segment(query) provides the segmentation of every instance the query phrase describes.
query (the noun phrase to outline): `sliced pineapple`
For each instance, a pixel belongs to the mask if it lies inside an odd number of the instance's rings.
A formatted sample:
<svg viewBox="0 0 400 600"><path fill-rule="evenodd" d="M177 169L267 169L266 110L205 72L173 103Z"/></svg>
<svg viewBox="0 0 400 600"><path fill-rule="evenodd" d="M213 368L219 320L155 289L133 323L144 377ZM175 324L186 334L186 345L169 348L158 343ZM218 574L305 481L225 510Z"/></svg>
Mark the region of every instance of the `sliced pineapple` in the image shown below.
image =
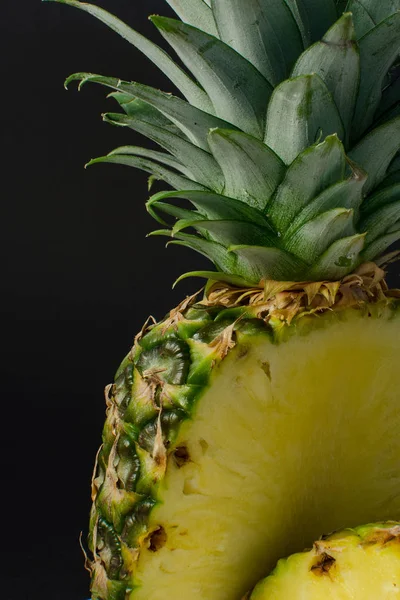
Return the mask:
<svg viewBox="0 0 400 600"><path fill-rule="evenodd" d="M251 319L237 319L237 309L224 309L210 316L210 307L197 305L150 330L124 363L111 399L96 484L93 533L99 552L94 575L94 597L104 598L104 575L97 565L107 565L107 589L131 593L132 600L203 600L238 600L275 566L277 559L310 545L320 533L359 523L400 517L400 474L398 463L400 452L398 391L400 378L396 353L400 331L400 313L393 306L370 306L368 319L363 311L352 309L295 319L292 326L274 330ZM164 435L159 438L158 422L163 425ZM158 385L152 388L153 377Z"/></svg>
<svg viewBox="0 0 400 600"><path fill-rule="evenodd" d="M400 595L400 524L396 522L383 522L359 527L338 532L315 542L312 550L293 555L287 559L281 559L272 575L256 586L254 592L246 598L253 600L321 600L390 600L398 599Z"/></svg>

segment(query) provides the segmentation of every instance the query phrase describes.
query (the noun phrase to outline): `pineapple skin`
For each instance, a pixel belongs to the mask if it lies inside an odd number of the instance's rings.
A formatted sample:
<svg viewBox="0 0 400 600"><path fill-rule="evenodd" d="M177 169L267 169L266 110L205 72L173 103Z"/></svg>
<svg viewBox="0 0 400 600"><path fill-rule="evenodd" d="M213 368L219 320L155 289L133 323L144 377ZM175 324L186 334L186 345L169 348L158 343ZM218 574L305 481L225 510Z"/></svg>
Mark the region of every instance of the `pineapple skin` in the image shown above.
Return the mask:
<svg viewBox="0 0 400 600"><path fill-rule="evenodd" d="M396 470L400 451L394 432L400 420L396 406L396 342L400 333L400 302L392 297L371 304L363 303L358 307L302 316L288 324L256 318L248 307L209 306L187 299L162 322L143 329L118 371L114 384L106 389L107 417L92 484L93 503L89 541L94 560L91 564L93 600L161 600L174 597L178 600L237 600L272 568L279 558L310 544L320 531L332 530L359 522L400 518L399 476ZM215 440L223 454L207 459L211 423L218 423ZM291 481L301 469L307 472L308 459L319 455L314 470L292 485ZM271 371L282 373L274 393L270 392ZM359 427L352 425L364 403L372 409L359 419ZM373 485L366 469L379 453L381 464L374 463ZM360 459L356 446L365 442L372 450ZM237 487L245 501L230 502ZM313 388L319 376L328 389ZM356 432L354 446L348 440L353 428ZM352 456L340 451L342 435L344 446ZM325 415L321 422L315 416L320 409ZM348 498L345 491L354 486L354 492ZM376 444L370 442L375 427ZM297 503L304 507L296 516ZM195 464L201 471L192 473ZM285 438L293 440L285 447Z"/></svg>
<svg viewBox="0 0 400 600"><path fill-rule="evenodd" d="M281 559L273 573L266 579L258 584L252 594L248 596L249 600L300 600L305 597L309 600L317 600L323 597L327 600L369 600L398 598L400 586L400 522L385 522L371 524L336 532L317 541L311 550L293 555L287 559Z"/></svg>

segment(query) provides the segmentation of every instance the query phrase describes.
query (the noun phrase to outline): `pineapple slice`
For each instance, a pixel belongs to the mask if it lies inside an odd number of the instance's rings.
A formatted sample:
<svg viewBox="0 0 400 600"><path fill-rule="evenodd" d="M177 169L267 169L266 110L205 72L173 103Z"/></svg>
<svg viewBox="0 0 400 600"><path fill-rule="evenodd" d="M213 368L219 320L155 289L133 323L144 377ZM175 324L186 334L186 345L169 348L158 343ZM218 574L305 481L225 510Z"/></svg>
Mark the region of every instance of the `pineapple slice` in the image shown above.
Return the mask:
<svg viewBox="0 0 400 600"><path fill-rule="evenodd" d="M310 551L293 555L287 559L281 559L272 575L256 586L254 592L245 598L252 600L319 600L388 600L400 598L400 524L396 522L367 525L338 532L316 542Z"/></svg>
<svg viewBox="0 0 400 600"><path fill-rule="evenodd" d="M295 320L293 326L274 332L245 318L222 329L218 320L205 322L198 316L209 309L198 305L186 311L179 324L168 321L153 328L140 341L141 348L124 363L110 407L100 465L107 461L117 467L113 473L120 489L109 487L106 476L97 480L99 488L94 509L94 534L99 551L94 573L93 598L116 598L119 584L132 600L203 600L238 600L273 568L279 558L311 545L320 532L382 519L400 518L400 451L398 391L400 384L397 351L400 328L400 312L390 307L370 306L370 317L355 309ZM188 369L181 364L185 379L179 386L171 383L177 371L169 371L167 351L177 331L189 346L192 360ZM158 371L160 393L164 396L163 415L166 433L160 450L157 434L157 410L148 404L149 387L143 386L143 377L150 379ZM119 497L129 485L129 468L137 454L140 464L135 487L139 509L135 511ZM134 363L136 367L132 401L116 417L115 408L127 392L124 378ZM112 450L117 429L126 442L136 436L136 443L118 458ZM195 391L196 395L186 418L177 423L177 403L188 406ZM110 577L107 581L108 597L98 567L105 563ZM107 530L99 526L99 514L107 523ZM133 409L139 431L133 434ZM119 501L109 510L111 497Z"/></svg>

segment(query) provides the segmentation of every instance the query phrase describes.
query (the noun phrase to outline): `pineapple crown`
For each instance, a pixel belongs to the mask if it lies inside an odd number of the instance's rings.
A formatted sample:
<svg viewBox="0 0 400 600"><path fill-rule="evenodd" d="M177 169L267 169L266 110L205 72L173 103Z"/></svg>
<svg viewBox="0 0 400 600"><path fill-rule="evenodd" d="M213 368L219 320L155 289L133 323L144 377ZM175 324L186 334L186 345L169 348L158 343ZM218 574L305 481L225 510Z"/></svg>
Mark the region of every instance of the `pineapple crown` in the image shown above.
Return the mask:
<svg viewBox="0 0 400 600"><path fill-rule="evenodd" d="M144 170L174 189L152 195L146 207L163 227L152 234L171 236L171 243L187 246L211 259L218 272L199 271L186 274L221 280L236 285L258 285L264 280L305 281L341 279L364 262L378 260L390 245L400 238L400 74L398 59L400 52L400 0L172 0L166 0L182 20L153 16L151 20L188 70L177 65L165 51L98 6L71 0L54 0L78 8L100 19L144 54L171 80L186 100L144 85L88 73L77 73L66 81L96 82L114 90L111 95L125 112L104 114L104 121L135 130L158 144L164 152L126 145L88 163L117 163ZM177 219L172 226L166 222L167 216ZM181 199L190 202L184 209Z"/></svg>

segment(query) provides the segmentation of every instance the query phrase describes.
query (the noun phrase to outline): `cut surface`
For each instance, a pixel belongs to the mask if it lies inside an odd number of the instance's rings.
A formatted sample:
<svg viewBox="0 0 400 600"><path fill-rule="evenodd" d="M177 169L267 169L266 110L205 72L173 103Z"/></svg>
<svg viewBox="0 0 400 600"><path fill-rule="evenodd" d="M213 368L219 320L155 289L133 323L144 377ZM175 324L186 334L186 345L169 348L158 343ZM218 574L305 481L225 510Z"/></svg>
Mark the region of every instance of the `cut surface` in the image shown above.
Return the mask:
<svg viewBox="0 0 400 600"><path fill-rule="evenodd" d="M199 401L192 419L182 425L168 462L166 476L158 491L158 504L150 514L150 530L157 531L144 542L135 572L132 600L204 600L238 600L275 566L278 559L311 546L321 533L363 523L400 518L400 438L398 434L400 423L398 349L400 317L389 311L385 316L368 318L351 309L344 315L326 315L313 319L313 330L298 330L288 341L276 344L266 335L252 336L238 335L237 345L214 372L210 385Z"/></svg>
<svg viewBox="0 0 400 600"><path fill-rule="evenodd" d="M398 598L400 593L400 547L399 542L400 528L398 523L382 523L336 533L316 543L311 551L294 555L285 560L280 560L273 574L257 586L250 599L255 600L321 600L387 600Z"/></svg>

